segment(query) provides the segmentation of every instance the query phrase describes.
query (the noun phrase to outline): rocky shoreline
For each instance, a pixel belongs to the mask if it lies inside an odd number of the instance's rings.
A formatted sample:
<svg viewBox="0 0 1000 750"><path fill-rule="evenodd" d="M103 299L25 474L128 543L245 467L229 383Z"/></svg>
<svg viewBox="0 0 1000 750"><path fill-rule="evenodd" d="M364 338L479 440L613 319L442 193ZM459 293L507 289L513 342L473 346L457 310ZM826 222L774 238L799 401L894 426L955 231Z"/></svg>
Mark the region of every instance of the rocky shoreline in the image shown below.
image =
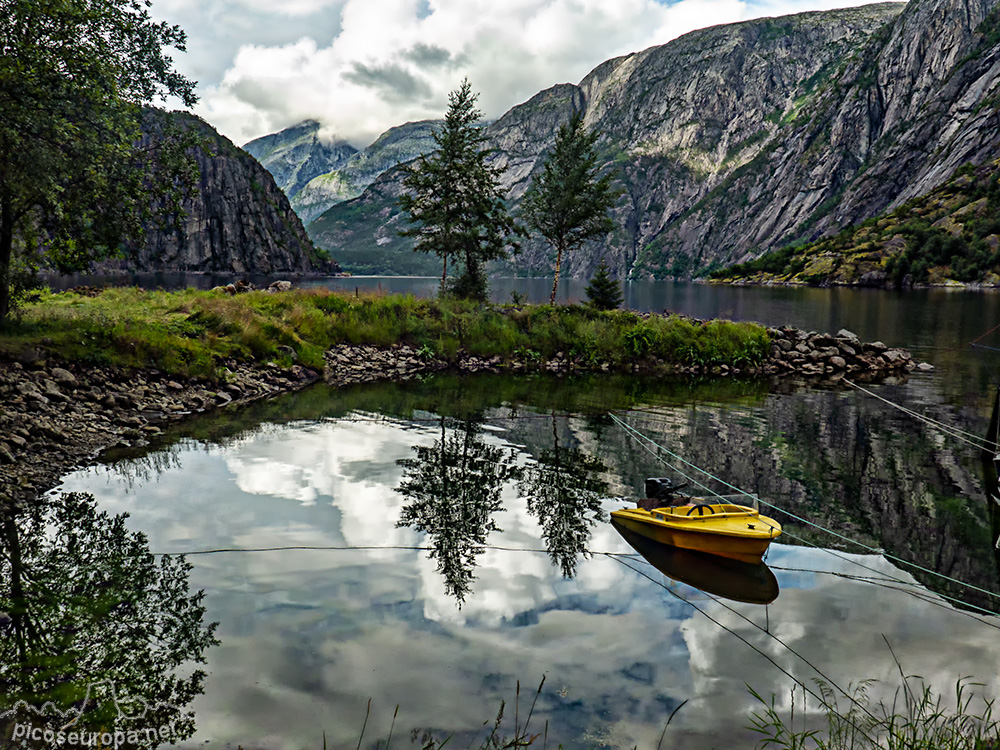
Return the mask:
<svg viewBox="0 0 1000 750"><path fill-rule="evenodd" d="M454 363L428 355L426 351L403 345L386 348L345 344L326 352L324 374L298 365L286 367L229 362L219 383L197 378L182 380L154 370L135 372L55 362L43 351L28 352L18 360L0 361L0 504L31 502L55 486L67 472L93 464L102 451L115 447L143 447L165 424L213 410L232 408L302 388L323 379L334 387L388 380L400 381L439 371L573 374L615 370L611 363L587 363L561 352L551 359L532 358L507 361L462 355ZM915 363L906 350L890 348L879 342L863 343L847 330L833 336L789 328L771 328L772 356L760 367L668 367L658 361L632 367L635 372L684 374L799 377L835 380L845 375L879 377L933 367Z"/></svg>

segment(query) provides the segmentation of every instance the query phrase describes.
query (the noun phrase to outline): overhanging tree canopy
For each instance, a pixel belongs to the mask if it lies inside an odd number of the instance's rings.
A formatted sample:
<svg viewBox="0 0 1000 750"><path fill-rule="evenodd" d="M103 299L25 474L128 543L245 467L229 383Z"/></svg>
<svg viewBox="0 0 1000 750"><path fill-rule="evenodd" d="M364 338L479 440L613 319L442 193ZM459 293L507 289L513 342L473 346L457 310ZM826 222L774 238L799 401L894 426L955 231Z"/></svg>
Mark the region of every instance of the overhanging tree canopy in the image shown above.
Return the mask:
<svg viewBox="0 0 1000 750"><path fill-rule="evenodd" d="M4 320L23 285L23 274L41 263L63 271L78 270L90 260L113 251L123 238L140 236L143 221L153 203L149 190L173 187L172 180L148 179L152 156L139 145L141 107L160 97L177 96L187 105L195 103L194 84L175 71L165 48L184 49L185 33L178 27L151 20L148 0L0 0L0 321Z"/></svg>

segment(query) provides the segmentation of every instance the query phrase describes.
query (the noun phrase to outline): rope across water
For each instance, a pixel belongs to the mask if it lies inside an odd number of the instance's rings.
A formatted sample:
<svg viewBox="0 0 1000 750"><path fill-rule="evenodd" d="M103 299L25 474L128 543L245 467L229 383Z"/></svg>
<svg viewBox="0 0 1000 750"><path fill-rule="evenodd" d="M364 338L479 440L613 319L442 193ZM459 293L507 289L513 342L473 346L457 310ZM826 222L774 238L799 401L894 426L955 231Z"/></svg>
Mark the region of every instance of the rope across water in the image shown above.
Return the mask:
<svg viewBox="0 0 1000 750"><path fill-rule="evenodd" d="M611 419L643 444L654 447L684 465L702 474L734 492L755 500L761 504L778 511L799 522L824 532L844 542L862 549L871 554L880 555L902 566L909 567L1000 601L1000 595L980 587L938 572L919 564L901 559L885 551L846 536L784 509L747 492L699 467L644 435L615 414L609 414ZM721 495L702 483L697 481L668 463L659 455L650 451L661 462L716 497ZM988 615L1000 616L1000 613L959 600L952 600L965 606L973 607ZM862 562L848 560L853 564L866 568ZM827 550L831 554L838 556L834 550ZM782 531L795 538L789 531ZM812 546L819 546L800 540Z"/></svg>

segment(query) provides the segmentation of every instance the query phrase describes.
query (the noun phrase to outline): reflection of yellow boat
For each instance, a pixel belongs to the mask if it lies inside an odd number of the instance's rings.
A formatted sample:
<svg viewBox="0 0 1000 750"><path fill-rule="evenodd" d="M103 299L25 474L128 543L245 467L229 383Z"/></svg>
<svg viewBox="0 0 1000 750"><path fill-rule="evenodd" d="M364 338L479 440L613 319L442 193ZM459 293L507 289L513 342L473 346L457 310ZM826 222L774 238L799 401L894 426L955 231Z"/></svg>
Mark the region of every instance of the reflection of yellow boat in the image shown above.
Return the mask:
<svg viewBox="0 0 1000 750"><path fill-rule="evenodd" d="M729 501L729 498L718 497L719 502L710 503L698 498L690 498L690 503L674 507L661 507L648 510L640 507L617 510L611 513L612 519L627 529L658 542L676 547L708 553L749 563L759 563L772 540L781 534L781 527L776 521L760 514L757 509Z"/></svg>
<svg viewBox="0 0 1000 750"><path fill-rule="evenodd" d="M768 604L778 597L779 589L778 581L771 570L763 563L753 564L659 543L629 530L614 520L613 525L629 545L658 570L673 580L692 586L708 593L739 602L755 604Z"/></svg>

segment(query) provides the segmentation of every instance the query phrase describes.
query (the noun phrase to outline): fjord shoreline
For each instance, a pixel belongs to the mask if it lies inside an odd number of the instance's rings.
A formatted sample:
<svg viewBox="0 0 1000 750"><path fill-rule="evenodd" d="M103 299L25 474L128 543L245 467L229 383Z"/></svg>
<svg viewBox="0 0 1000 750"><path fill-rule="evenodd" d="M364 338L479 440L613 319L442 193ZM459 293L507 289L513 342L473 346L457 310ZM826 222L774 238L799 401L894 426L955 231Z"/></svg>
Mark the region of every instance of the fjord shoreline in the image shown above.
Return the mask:
<svg viewBox="0 0 1000 750"><path fill-rule="evenodd" d="M263 293L106 291L98 295L86 290L42 297L0 339L0 503L31 503L53 488L67 471L93 463L101 452L113 447L141 447L160 433L163 425L217 409L229 409L306 387L323 379L335 388L383 380L403 380L442 371L576 374L587 372L632 372L667 376L841 378L904 373L917 367L907 352L877 343L863 343L847 330L831 335L723 321L702 321L680 316L593 311L576 306L479 306L384 295L354 298L324 291Z"/></svg>

